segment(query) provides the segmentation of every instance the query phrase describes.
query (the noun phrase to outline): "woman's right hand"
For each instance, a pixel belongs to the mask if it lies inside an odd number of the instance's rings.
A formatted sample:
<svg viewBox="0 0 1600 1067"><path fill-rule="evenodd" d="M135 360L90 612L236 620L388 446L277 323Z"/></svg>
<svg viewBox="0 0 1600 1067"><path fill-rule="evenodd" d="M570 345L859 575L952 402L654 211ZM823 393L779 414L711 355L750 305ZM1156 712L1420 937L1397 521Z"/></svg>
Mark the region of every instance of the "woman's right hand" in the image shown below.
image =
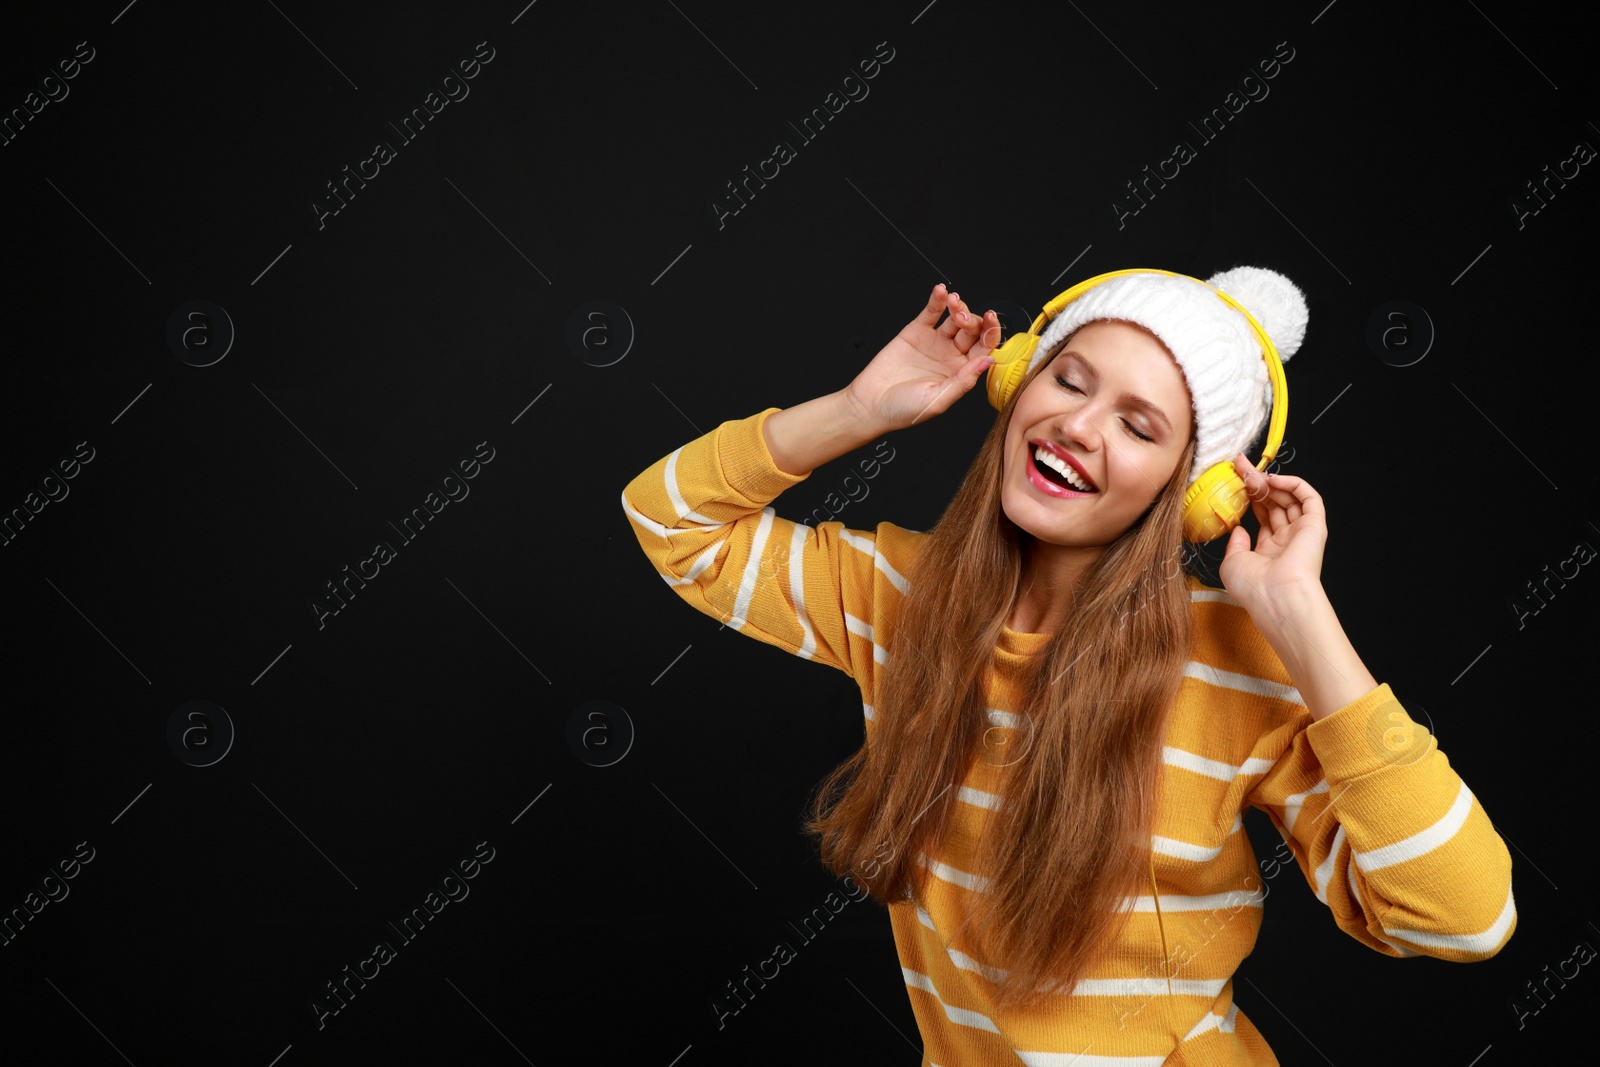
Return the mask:
<svg viewBox="0 0 1600 1067"><path fill-rule="evenodd" d="M889 341L846 389L847 398L865 419L893 429L909 427L947 410L957 399L971 389L989 365L988 359L1000 342L1002 331L996 312L989 310L980 318L972 315L957 293L948 292L942 283L934 286L924 310ZM937 325L942 312L950 312L943 325Z"/></svg>

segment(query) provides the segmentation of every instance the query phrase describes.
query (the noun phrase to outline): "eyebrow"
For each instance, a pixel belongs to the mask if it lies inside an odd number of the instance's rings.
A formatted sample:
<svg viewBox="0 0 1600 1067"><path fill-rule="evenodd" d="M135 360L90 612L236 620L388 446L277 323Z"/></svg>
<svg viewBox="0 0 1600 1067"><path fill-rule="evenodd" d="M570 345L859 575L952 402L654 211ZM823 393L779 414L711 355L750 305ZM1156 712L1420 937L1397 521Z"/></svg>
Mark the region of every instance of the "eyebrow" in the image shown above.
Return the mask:
<svg viewBox="0 0 1600 1067"><path fill-rule="evenodd" d="M1152 401L1136 394L1124 393L1122 399L1162 422L1169 430L1173 429L1171 422L1161 408ZM1059 354L1058 358L1074 360L1079 362L1092 380L1098 383L1099 377L1093 365L1080 353L1068 350Z"/></svg>

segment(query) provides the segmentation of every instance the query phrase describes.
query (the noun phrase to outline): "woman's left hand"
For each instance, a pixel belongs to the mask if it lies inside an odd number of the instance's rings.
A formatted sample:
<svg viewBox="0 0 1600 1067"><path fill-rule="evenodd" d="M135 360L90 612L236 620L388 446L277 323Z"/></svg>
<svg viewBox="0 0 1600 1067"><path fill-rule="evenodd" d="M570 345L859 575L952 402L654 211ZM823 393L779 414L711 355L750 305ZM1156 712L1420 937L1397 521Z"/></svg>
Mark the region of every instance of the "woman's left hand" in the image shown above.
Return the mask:
<svg viewBox="0 0 1600 1067"><path fill-rule="evenodd" d="M1234 459L1235 470L1241 475L1260 529L1253 548L1250 533L1240 524L1229 535L1219 575L1228 593L1258 619L1258 611L1272 612L1290 589L1320 589L1320 570L1327 533L1324 508L1319 494L1302 478L1280 474L1268 474L1258 471L1241 452Z"/></svg>

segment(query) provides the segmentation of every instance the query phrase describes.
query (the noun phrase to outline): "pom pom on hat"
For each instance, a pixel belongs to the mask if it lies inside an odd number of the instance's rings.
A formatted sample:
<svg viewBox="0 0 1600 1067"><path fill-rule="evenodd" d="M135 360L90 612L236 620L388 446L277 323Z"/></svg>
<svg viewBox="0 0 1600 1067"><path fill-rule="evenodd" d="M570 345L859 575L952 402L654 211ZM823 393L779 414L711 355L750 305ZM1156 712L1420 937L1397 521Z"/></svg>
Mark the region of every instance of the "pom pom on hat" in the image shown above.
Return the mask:
<svg viewBox="0 0 1600 1067"><path fill-rule="evenodd" d="M1270 336L1281 362L1287 363L1303 342L1308 321L1308 307L1304 294L1285 275L1265 268L1241 266L1214 275L1206 281L1211 285L1222 290L1245 306Z"/></svg>

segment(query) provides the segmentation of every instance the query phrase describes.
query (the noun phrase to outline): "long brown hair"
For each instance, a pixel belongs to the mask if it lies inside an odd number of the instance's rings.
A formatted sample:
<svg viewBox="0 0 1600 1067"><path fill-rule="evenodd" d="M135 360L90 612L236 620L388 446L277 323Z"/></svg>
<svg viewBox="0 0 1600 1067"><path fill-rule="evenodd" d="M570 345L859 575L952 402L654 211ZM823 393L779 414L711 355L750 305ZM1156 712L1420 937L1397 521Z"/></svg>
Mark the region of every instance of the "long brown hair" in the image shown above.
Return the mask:
<svg viewBox="0 0 1600 1067"><path fill-rule="evenodd" d="M1009 971L994 993L1001 1006L1033 1003L1047 988L1069 994L1094 953L1127 922L1123 899L1149 887L1150 842L1167 717L1191 646L1190 601L1181 565L1181 503L1195 447L1193 434L1157 502L1089 566L1075 592L1066 621L1037 657L1013 714L1031 730L1026 757L1007 769L1004 800L975 860L989 886L976 894L969 923L983 963ZM954 816L957 793L989 727L982 676L1018 596L1026 536L1001 510L1002 458L1007 428L1019 393L1051 362L1045 357L1002 408L951 502L925 538L892 632L874 708L872 740L823 779L805 825L818 838L822 861L836 876L851 875L882 904L924 894L930 874L917 858L943 837Z"/></svg>

